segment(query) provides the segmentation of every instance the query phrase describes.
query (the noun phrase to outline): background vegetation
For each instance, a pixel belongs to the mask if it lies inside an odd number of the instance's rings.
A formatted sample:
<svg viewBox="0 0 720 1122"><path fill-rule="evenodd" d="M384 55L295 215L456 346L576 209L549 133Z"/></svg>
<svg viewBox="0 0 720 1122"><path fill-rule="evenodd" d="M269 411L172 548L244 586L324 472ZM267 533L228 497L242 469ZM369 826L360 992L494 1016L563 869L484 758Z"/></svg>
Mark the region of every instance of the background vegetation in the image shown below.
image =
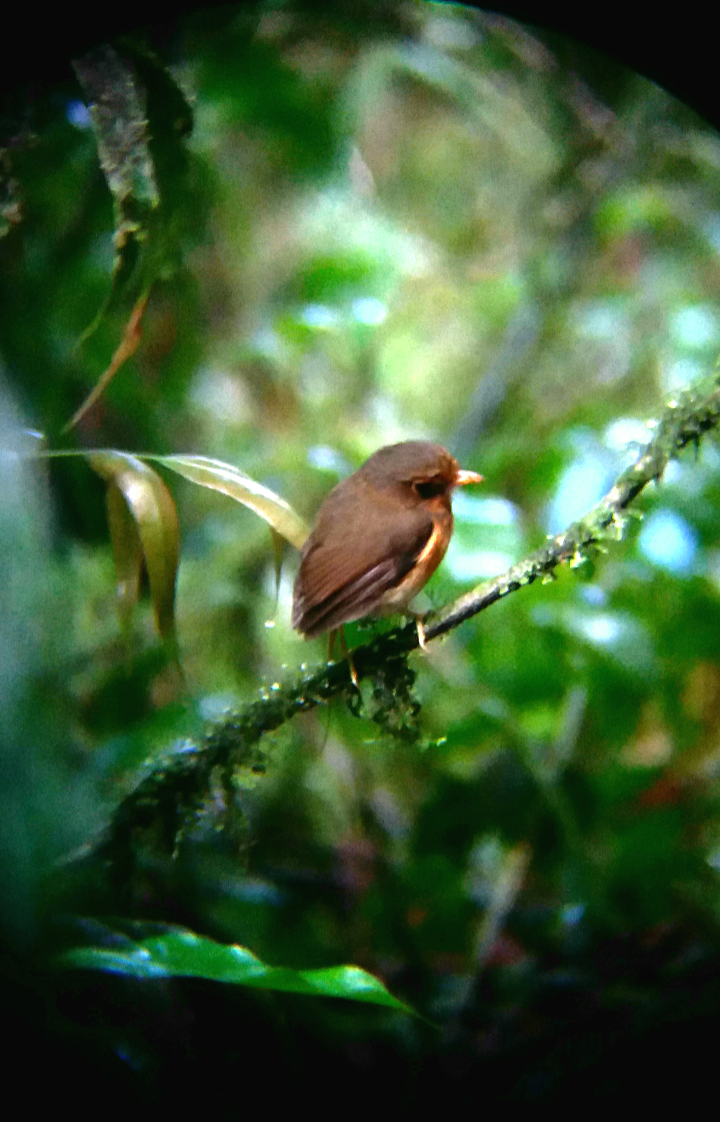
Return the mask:
<svg viewBox="0 0 720 1122"><path fill-rule="evenodd" d="M162 837L156 822L133 838L132 862L110 866L92 855L116 806L163 757L202 736L208 724L323 660L323 644L307 644L289 629L294 554L288 550L276 598L274 558L266 528L254 515L224 498L166 477L178 507L181 543L175 619L183 678L157 636L150 601L136 613L129 647L118 620L103 485L84 458L18 459L41 448L206 454L238 465L310 518L329 488L381 444L420 436L442 442L488 480L482 493L458 496L451 553L427 589L427 607L504 570L601 498L670 395L712 369L720 342L720 138L654 85L572 46L492 15L444 4L357 7L353 18L299 4L189 16L179 27L117 43L115 56L145 100L129 181L91 124L87 68L7 109L0 244L0 877L7 994L38 1048L49 1030L59 1078L96 1063L128 1094L181 1095L211 1075L218 1093L245 1073L274 1069L270 1086L245 1075L243 1102L261 1105L329 1085L333 1074L361 1083L357 1095L387 1074L386 1102L414 1104L434 1088L482 1081L485 1100L529 1101L584 1087L610 1097L650 1056L671 1080L718 1022L720 720L720 455L709 440L671 466L624 540L551 584L532 585L415 655L401 721L378 680L265 736L229 792L215 776L195 812ZM354 962L427 1019L389 1009L159 975L55 971L55 955L81 944L122 950L175 924L298 972ZM139 298L148 293L141 342L100 398L71 430L66 423L108 367Z"/></svg>

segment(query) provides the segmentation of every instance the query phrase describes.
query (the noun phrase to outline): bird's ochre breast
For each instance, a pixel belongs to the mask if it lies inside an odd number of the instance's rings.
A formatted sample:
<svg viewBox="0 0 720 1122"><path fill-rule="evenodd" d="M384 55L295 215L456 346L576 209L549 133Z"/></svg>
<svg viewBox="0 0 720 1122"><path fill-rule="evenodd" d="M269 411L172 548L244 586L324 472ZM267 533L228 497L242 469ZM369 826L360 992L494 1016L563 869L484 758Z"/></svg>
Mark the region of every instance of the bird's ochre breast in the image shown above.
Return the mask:
<svg viewBox="0 0 720 1122"><path fill-rule="evenodd" d="M453 524L453 516L448 504L447 509L441 507L437 513L433 512L433 525L431 533L425 545L417 556L411 570L392 588L388 589L374 614L388 614L405 609L430 579L444 558L452 534Z"/></svg>

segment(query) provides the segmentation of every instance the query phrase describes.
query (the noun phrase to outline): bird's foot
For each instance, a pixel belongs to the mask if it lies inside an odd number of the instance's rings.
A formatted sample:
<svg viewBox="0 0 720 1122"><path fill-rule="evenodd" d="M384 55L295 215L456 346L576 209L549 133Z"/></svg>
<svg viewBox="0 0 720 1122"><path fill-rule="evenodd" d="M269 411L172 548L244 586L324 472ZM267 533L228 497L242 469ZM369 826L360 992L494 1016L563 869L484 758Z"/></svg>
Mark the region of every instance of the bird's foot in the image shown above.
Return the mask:
<svg viewBox="0 0 720 1122"><path fill-rule="evenodd" d="M402 613L408 620L412 620L415 624L417 632L418 645L424 652L427 648L427 643L424 623L425 615L414 611L408 608L403 608Z"/></svg>
<svg viewBox="0 0 720 1122"><path fill-rule="evenodd" d="M359 690L359 679L349 650L346 643L343 625L331 630L329 635L328 658L329 662L332 658L336 638L339 638L342 653L348 665L349 673L354 686Z"/></svg>

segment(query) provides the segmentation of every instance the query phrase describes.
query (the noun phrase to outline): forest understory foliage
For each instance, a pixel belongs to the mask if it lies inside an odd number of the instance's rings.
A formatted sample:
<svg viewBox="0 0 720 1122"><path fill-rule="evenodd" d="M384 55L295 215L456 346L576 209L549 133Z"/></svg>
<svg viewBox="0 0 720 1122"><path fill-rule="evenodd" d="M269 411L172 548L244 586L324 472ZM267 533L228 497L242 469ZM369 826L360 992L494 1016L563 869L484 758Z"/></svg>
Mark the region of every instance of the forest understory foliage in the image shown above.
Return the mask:
<svg viewBox="0 0 720 1122"><path fill-rule="evenodd" d="M652 83L571 43L476 9L420 3L323 12L304 4L198 12L167 28L105 42L76 57L60 84L19 96L4 111L0 171L0 914L7 1007L24 1027L13 1047L36 1049L67 1088L83 1062L103 1069L118 1093L175 1103L184 1080L200 1089L212 1068L218 1089L273 1059L288 1081L244 1087L249 1107L313 1091L317 1062L369 1095L385 1076L392 1105L426 1102L437 1087L482 1082L486 1102L562 1101L591 1082L603 1102L652 1064L679 1085L694 1055L697 1080L718 1021L720 673L719 230L720 138L707 124ZM290 609L298 549L325 494L380 446L405 439L436 439L487 480L480 492L456 496L452 547L416 606L427 614L425 652L413 624L362 622L346 628L353 665L291 631Z"/></svg>

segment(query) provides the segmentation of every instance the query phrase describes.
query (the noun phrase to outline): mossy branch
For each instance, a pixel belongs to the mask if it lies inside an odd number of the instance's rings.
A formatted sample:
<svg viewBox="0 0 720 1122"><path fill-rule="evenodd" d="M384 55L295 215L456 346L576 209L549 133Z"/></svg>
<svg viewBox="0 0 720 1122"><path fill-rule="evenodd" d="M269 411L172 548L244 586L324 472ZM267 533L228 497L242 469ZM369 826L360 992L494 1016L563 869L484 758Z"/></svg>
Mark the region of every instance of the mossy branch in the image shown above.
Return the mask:
<svg viewBox="0 0 720 1122"><path fill-rule="evenodd" d="M647 444L641 447L635 460L617 479L608 493L582 518L548 541L545 545L498 577L484 583L432 615L425 626L425 638L429 640L442 635L509 594L541 578L551 577L556 567L568 562L574 567L606 543L622 539L629 517L626 511L648 483L660 480L668 464L689 444L697 446L702 435L718 426L720 419L720 371L711 378L704 378L669 401L660 419L647 427L655 432Z"/></svg>
<svg viewBox="0 0 720 1122"><path fill-rule="evenodd" d="M346 660L300 676L295 682L263 691L262 697L214 726L199 744L187 743L154 763L153 769L121 803L112 820L102 851L119 872L131 857L133 837L149 829L165 839L171 850L185 823L206 798L212 784L220 775L229 793L243 769L263 770L263 757L258 746L263 734L278 728L296 714L327 702L334 696L355 691ZM689 444L697 445L702 434L717 427L720 420L720 373L703 380L669 402L660 419L651 426L652 438L639 451L633 463L621 474L605 497L582 518L502 575L479 586L425 619L425 640L439 637L513 592L539 579L551 577L557 566L566 563L576 565L607 542L620 539L629 520L627 510L649 482L659 480L671 459ZM375 676L402 661L419 645L416 626L410 623L375 638L351 652L357 680Z"/></svg>

